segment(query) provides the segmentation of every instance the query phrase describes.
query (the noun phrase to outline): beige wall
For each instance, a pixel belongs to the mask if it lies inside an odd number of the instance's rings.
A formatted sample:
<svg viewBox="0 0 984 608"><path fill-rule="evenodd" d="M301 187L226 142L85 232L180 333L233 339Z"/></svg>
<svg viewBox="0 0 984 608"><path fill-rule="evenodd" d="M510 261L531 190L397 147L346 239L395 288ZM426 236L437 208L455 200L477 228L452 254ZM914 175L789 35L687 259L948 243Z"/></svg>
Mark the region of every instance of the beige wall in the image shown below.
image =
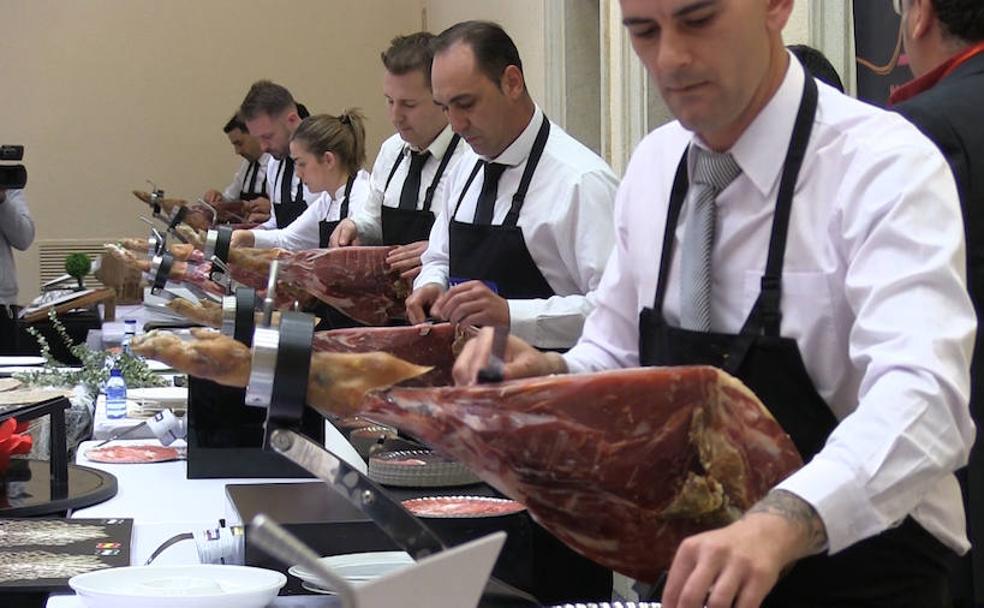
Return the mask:
<svg viewBox="0 0 984 608"><path fill-rule="evenodd" d="M545 80L544 9L543 0L424 0L427 28L434 33L438 33L447 27L461 21L473 19L483 19L497 22L508 32L515 42L523 61L526 80L533 98L542 105L544 101Z"/></svg>
<svg viewBox="0 0 984 608"><path fill-rule="evenodd" d="M390 131L380 89L379 53L394 35L421 29L422 2L406 0L290 0L0 0L4 34L0 37L0 143L24 143L30 176L27 195L38 229L37 239L109 238L146 233L130 190L146 187L144 179L152 178L172 196L196 197L209 187L225 187L238 163L220 129L254 80L268 77L284 84L314 112L337 112L348 106L360 106L368 113L368 147L372 155ZM37 246L17 257L22 302L37 294ZM259 29L266 23L277 23L275 28Z"/></svg>

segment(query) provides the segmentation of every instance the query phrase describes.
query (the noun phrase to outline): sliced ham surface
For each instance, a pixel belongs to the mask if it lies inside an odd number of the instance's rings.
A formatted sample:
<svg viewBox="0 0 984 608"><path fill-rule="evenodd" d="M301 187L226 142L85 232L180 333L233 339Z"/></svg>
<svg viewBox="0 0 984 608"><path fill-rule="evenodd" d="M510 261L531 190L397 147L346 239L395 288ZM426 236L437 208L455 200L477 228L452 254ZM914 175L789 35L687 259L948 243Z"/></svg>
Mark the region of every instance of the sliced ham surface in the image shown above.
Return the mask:
<svg viewBox="0 0 984 608"><path fill-rule="evenodd" d="M473 387L397 388L370 392L362 406L364 416L401 428L461 462L498 490L527 506L532 516L561 540L594 561L640 580L654 582L669 565L680 542L687 536L734 521L771 488L803 464L791 440L756 397L741 382L715 368L698 366L631 369L590 374L555 376Z"/></svg>

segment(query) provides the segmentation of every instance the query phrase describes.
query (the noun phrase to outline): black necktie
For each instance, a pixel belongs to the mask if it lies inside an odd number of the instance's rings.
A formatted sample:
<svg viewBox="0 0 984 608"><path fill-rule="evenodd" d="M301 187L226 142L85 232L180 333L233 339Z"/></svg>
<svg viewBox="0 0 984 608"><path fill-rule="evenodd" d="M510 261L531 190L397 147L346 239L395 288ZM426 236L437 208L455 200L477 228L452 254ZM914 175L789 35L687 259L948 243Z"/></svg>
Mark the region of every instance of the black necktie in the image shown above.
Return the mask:
<svg viewBox="0 0 984 608"><path fill-rule="evenodd" d="M498 183L502 174L508 167L508 165L486 162L484 165L484 178L482 188L477 202L474 220L474 224L491 224L493 219L494 209L498 191Z"/></svg>
<svg viewBox="0 0 984 608"><path fill-rule="evenodd" d="M410 152L410 167L402 188L399 204L399 209L405 209L416 210L421 182L422 170L430 155L427 151L418 153L416 152Z"/></svg>

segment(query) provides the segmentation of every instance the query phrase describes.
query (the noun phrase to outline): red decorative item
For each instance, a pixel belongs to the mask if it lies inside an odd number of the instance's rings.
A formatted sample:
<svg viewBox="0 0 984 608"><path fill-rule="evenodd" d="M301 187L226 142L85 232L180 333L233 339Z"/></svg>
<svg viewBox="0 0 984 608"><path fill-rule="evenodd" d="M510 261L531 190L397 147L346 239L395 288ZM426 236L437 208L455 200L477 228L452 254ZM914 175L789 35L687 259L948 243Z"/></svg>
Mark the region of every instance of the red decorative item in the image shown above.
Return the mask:
<svg viewBox="0 0 984 608"><path fill-rule="evenodd" d="M0 422L0 473L5 472L9 466L11 456L29 453L33 444L33 440L31 436L25 434L29 427L28 423L18 423L13 417Z"/></svg>

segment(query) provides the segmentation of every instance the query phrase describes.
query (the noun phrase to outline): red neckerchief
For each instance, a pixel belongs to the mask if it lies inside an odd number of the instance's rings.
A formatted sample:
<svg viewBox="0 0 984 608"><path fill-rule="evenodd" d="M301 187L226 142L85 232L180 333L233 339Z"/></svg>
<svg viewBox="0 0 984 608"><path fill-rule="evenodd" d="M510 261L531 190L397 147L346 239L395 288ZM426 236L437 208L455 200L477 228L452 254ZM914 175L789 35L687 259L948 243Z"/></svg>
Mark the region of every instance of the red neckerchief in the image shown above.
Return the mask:
<svg viewBox="0 0 984 608"><path fill-rule="evenodd" d="M984 41L952 57L928 73L907 83L891 93L889 103L893 105L906 101L917 95L930 89L968 60L984 51Z"/></svg>

